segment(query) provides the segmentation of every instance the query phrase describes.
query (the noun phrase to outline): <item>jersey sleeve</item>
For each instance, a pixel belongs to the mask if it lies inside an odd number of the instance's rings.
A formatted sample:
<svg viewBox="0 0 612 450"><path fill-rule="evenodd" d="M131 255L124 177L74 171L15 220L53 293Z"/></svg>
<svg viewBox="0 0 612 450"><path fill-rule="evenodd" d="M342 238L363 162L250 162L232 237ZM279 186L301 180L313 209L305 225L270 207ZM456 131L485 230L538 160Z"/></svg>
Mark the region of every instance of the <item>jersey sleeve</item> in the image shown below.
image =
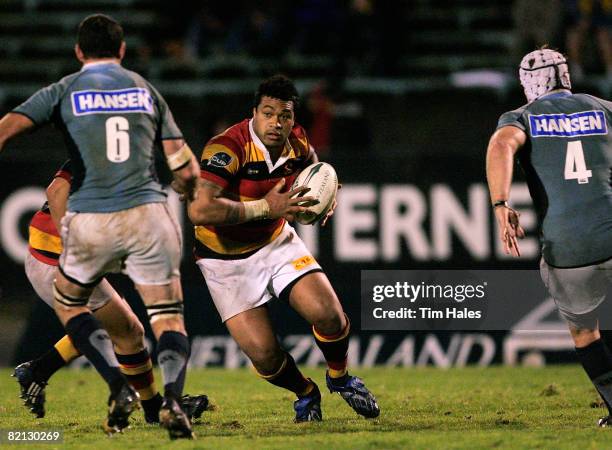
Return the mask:
<svg viewBox="0 0 612 450"><path fill-rule="evenodd" d="M51 120L55 108L59 103L64 91L62 85L58 83L54 83L36 92L27 100L12 110L12 112L24 115L32 120L35 125L41 125Z"/></svg>
<svg viewBox="0 0 612 450"><path fill-rule="evenodd" d="M498 121L497 129L507 126L514 126L524 131L527 131L523 116L524 108L519 108L519 109L512 111L507 112L501 115Z"/></svg>
<svg viewBox="0 0 612 450"><path fill-rule="evenodd" d="M215 183L225 188L229 185L240 169L243 159L243 152L239 144L233 139L227 136L221 135L213 138L206 144L203 151L200 164L201 174L201 178Z"/></svg>
<svg viewBox="0 0 612 450"><path fill-rule="evenodd" d="M160 122L159 138L162 140L183 139L183 135L175 121L172 113L168 105L163 97L150 83L149 86L153 93L156 99L159 111L159 124Z"/></svg>
<svg viewBox="0 0 612 450"><path fill-rule="evenodd" d="M54 178L62 178L68 182L71 183L72 176L71 165L71 161L69 158L68 160L64 162L64 163L56 173L55 172Z"/></svg>

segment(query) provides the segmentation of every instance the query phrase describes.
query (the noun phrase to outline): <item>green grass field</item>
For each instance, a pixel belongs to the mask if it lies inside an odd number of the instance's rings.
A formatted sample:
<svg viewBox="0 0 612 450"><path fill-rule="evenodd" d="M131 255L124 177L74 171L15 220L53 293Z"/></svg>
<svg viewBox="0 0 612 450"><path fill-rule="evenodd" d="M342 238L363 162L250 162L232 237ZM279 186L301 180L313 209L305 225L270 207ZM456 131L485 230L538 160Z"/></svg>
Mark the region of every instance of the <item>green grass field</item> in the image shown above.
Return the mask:
<svg viewBox="0 0 612 450"><path fill-rule="evenodd" d="M64 444L1 446L20 448L77 448L100 449L125 448L141 449L150 448L178 449L191 448L305 449L470 448L570 448L574 449L609 448L612 444L612 430L596 428L596 420L606 412L592 404L599 398L579 366L562 366L542 369L530 368L404 369L386 368L366 369L357 371L377 397L381 408L381 416L375 420L365 420L355 415L338 395L323 394L324 423L293 424L292 395L259 379L249 370L230 371L217 369L194 370L188 371L187 392L208 394L214 406L194 427L198 440L169 442L165 430L145 424L140 411L134 413L132 426L122 434L107 439L99 427L104 414L107 389L94 371L59 371L47 389L47 417L36 420L20 403L17 386L8 369L0 370L0 428L16 430L62 429L65 435ZM304 369L323 388L324 373L322 369Z"/></svg>

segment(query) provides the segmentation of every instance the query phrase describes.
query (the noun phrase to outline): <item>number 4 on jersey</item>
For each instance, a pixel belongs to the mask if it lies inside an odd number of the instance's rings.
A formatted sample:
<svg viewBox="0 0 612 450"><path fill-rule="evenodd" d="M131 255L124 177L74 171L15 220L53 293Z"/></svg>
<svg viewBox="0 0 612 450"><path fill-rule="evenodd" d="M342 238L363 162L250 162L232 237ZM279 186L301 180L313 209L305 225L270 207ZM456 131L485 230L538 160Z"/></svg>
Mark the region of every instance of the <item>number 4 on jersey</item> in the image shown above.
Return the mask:
<svg viewBox="0 0 612 450"><path fill-rule="evenodd" d="M568 143L566 156L564 178L567 180L571 180L576 179L579 184L585 184L589 182L588 178L592 177L592 171L587 169L585 161L583 149L581 141L572 141Z"/></svg>

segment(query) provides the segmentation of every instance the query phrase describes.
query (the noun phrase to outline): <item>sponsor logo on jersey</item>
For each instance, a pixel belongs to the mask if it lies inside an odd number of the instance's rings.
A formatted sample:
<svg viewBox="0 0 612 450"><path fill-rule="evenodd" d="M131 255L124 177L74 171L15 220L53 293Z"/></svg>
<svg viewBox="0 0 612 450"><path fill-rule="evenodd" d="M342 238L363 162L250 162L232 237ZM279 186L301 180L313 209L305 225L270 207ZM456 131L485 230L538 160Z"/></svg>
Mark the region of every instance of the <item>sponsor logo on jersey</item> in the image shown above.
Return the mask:
<svg viewBox="0 0 612 450"><path fill-rule="evenodd" d="M208 165L210 165L218 167L224 167L228 165L232 160L232 157L228 154L224 152L220 152L211 156L209 160Z"/></svg>
<svg viewBox="0 0 612 450"><path fill-rule="evenodd" d="M287 163L286 164L283 168L283 171L285 175L287 175L291 174L294 170L294 168L292 163L291 161Z"/></svg>
<svg viewBox="0 0 612 450"><path fill-rule="evenodd" d="M144 113L153 114L153 100L148 90L144 88L128 88L130 89L112 90L86 90L73 92L71 95L73 114L76 116L95 114L134 113Z"/></svg>
<svg viewBox="0 0 612 450"><path fill-rule="evenodd" d="M314 258L311 255L307 255L292 261L291 265L292 264L295 270L300 270L314 263L315 262Z"/></svg>
<svg viewBox="0 0 612 450"><path fill-rule="evenodd" d="M530 128L532 137L567 137L597 135L604 135L608 133L606 120L604 112L599 110L586 111L569 114L553 114L529 115Z"/></svg>

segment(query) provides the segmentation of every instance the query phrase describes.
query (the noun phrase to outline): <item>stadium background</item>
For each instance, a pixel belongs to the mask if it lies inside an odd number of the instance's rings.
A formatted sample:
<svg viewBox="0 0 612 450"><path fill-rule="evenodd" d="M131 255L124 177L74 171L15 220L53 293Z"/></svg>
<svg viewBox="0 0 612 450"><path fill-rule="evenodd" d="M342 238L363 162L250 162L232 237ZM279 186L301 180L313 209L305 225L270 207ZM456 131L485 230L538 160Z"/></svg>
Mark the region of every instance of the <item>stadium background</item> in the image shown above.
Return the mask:
<svg viewBox="0 0 612 450"><path fill-rule="evenodd" d="M519 174L513 196L528 232L522 259L511 261L502 255L495 239L495 226L484 179L484 159L487 141L501 113L524 103L516 78L517 54L545 42L529 42L522 33L520 2L465 0L344 1L316 0L255 2L181 2L177 5L153 0L2 0L0 6L0 110L3 115L41 87L79 68L71 53L77 24L87 13L110 13L124 25L129 50L124 65L147 76L165 96L190 145L199 154L208 137L251 114L252 94L261 78L280 71L294 78L304 98L297 118L308 130L323 159L335 165L342 183L341 205L328 227L321 229L309 227L299 230L328 274L355 326L350 355L353 363L398 365L537 364L570 360L573 346L557 316L555 330L527 335L515 332L359 333L360 269L449 269L538 269L535 215ZM29 218L42 203L45 186L67 155L59 134L47 127L10 143L0 157L0 349L0 365L8 365L37 356L63 333L51 310L37 299L22 270ZM191 256L191 227L183 216L186 239L182 269L188 331L193 339L191 365L238 367L246 362L222 326ZM322 362L305 323L278 301L272 309L281 337L300 363L315 364ZM574 87L609 99L611 86L592 42L585 42L585 77ZM570 9L548 9L560 21L548 44L565 49L564 32L572 21ZM110 278L143 318L143 310L124 276Z"/></svg>

